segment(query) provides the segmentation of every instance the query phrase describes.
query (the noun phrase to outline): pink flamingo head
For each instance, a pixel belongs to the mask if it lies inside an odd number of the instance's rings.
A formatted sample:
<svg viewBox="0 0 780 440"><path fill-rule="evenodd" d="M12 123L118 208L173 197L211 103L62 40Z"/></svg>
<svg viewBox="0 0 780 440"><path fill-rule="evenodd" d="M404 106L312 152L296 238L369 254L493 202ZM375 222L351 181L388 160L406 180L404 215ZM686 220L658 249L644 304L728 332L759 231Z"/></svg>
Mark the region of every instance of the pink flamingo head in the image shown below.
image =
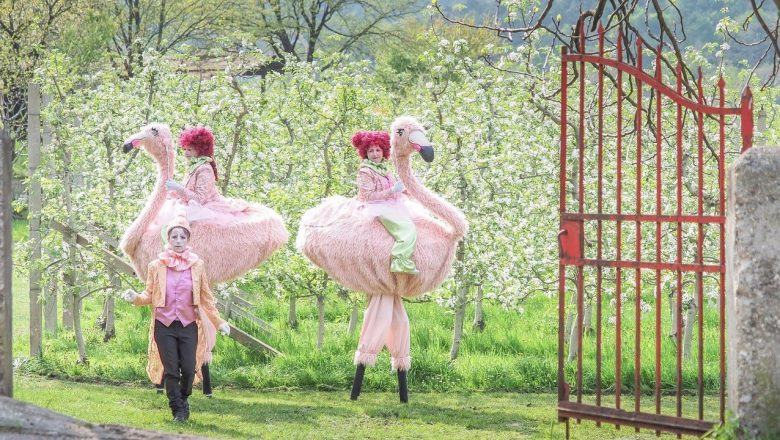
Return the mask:
<svg viewBox="0 0 780 440"><path fill-rule="evenodd" d="M160 123L151 123L129 137L124 141L123 148L124 152L129 152L134 149L143 149L151 156L161 162L168 158L173 159L174 151L170 129L168 125Z"/></svg>
<svg viewBox="0 0 780 440"><path fill-rule="evenodd" d="M432 162L434 158L434 150L432 144L428 139L425 133L425 128L415 118L408 116L401 116L393 121L391 125L391 137L390 142L392 149L392 154L396 157L403 157L408 156L414 153L419 153L426 162Z"/></svg>

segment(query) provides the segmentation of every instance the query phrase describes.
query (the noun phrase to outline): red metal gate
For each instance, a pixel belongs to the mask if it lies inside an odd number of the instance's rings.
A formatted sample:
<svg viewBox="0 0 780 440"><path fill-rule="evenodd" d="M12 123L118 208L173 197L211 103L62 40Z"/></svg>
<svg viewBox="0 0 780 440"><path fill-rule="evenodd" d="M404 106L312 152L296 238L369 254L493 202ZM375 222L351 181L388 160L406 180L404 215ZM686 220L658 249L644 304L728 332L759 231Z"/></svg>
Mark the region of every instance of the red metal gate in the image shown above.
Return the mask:
<svg viewBox="0 0 780 440"><path fill-rule="evenodd" d="M725 107L723 77L717 83L717 95L706 100L699 70L694 101L684 97L681 66L675 68L676 88L663 85L661 46L654 50L654 74L644 73L641 54L634 65L623 62L622 31L618 35L614 56L605 57L603 28L599 25L597 53L586 53L584 34L579 35L579 53L570 53L562 47L560 172L558 414L569 436L569 419L583 419L681 434L701 435L724 418L725 394L725 319L724 296L725 272L725 202L726 116L735 115L741 120L742 152L751 147L753 131L752 98L749 88L744 91L739 109ZM576 346L576 364L564 361L567 292L574 289L577 315L571 337ZM586 300L596 304L595 341L588 335L588 346L583 346L583 313ZM711 388L719 387L720 411L704 407L705 359L710 368ZM683 360L683 308L689 309L686 331L697 331L696 355ZM674 338L662 338L665 321L661 306L670 306L669 325ZM705 132L708 124L717 128L717 145L711 146ZM683 410L683 392L698 395L698 402ZM568 108L569 87L579 89L576 107ZM654 340L654 353L641 353L643 337ZM705 311L704 294L705 286L716 304ZM587 354L588 383L583 383L583 351ZM569 124L574 129L576 148L569 150ZM607 313L615 313L604 323L604 300L612 296ZM615 120L616 133L605 133L605 121ZM643 309L655 311L647 320L642 333ZM686 132L684 120L691 118L696 132ZM623 345L623 333L633 332L633 342ZM667 304L663 299L663 290L673 291ZM567 279L567 266L573 266L574 279ZM683 303L684 290L691 290L690 301ZM645 49L641 40L636 43L637 55ZM566 164L577 156L569 175ZM586 97L594 111L586 115ZM664 136L664 122L674 127ZM569 84L570 69L578 76ZM621 407L625 400L633 400L627 409ZM624 119L632 119L632 125L623 125ZM577 113L569 122L567 112ZM633 108L624 115L623 105ZM605 100L605 84L608 80L608 95ZM567 376L575 381L572 387L567 382ZM622 298L627 291L633 301ZM649 134L646 147L643 132ZM625 203L624 196L636 198ZM603 329L614 325L614 331Z"/></svg>

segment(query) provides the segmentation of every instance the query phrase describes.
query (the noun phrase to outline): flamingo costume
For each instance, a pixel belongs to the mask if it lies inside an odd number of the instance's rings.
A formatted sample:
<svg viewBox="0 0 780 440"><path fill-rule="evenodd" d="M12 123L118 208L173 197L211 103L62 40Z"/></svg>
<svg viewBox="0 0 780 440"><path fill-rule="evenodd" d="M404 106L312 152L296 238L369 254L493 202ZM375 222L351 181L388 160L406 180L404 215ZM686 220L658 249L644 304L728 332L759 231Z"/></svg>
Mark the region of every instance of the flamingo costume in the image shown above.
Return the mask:
<svg viewBox="0 0 780 440"><path fill-rule="evenodd" d="M419 274L399 273L390 271L392 250L396 242L376 216L365 214L365 201L337 196L326 199L303 215L295 245L312 263L326 271L331 278L350 289L366 293L369 298L355 360L357 367L351 398L356 400L360 393L365 367L375 363L377 353L386 345L391 355L391 364L398 373L400 401L407 402L406 371L411 367L409 322L401 298L418 296L439 286L449 274L458 242L467 233L468 225L462 212L423 186L411 172L410 157L414 153L418 153L428 162L433 161L433 148L425 136L424 129L413 117L400 117L393 122L390 135L391 157L410 198L403 197L405 206L417 232L412 258Z"/></svg>
<svg viewBox="0 0 780 440"><path fill-rule="evenodd" d="M148 263L155 259L162 248L161 230L172 218L177 206L185 204L192 233L190 240L192 249L206 262L207 278L214 284L231 280L258 266L287 241L288 234L282 219L277 213L265 206L240 200L223 198L215 189L216 167L207 161L197 166L189 176L184 189L174 198L166 188L166 182L174 176L175 154L169 126L153 122L128 138L124 144L125 152L140 148L147 152L157 163L158 174L154 190L142 211L125 232L120 244L121 249L130 257L139 279L145 280Z"/></svg>

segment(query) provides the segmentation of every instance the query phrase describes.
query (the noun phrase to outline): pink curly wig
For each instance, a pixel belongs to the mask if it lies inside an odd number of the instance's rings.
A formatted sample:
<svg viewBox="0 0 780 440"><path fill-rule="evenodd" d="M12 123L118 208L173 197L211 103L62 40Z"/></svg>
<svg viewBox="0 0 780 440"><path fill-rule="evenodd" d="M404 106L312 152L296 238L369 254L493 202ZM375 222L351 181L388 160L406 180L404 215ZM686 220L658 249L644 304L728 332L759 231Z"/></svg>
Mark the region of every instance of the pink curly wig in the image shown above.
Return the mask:
<svg viewBox="0 0 780 440"><path fill-rule="evenodd" d="M218 180L218 175L216 165L214 158L214 136L210 129L206 127L192 127L184 130L180 133L179 141L181 148L188 148L194 150L198 156L207 156L212 159L211 164L214 174L216 180Z"/></svg>
<svg viewBox="0 0 780 440"><path fill-rule="evenodd" d="M359 156L363 159L367 159L367 149L371 146L377 146L381 148L385 159L390 158L390 137L388 133L383 131L358 131L353 136L351 140L352 144L358 151Z"/></svg>

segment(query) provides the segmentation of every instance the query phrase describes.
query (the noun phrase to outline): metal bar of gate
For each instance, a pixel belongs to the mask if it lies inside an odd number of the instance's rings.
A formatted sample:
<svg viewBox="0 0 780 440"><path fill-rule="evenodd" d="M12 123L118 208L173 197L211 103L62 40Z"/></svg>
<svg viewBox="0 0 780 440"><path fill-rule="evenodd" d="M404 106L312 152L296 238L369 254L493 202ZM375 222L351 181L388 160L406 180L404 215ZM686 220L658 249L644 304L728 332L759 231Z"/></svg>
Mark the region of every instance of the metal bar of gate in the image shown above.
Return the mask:
<svg viewBox="0 0 780 440"><path fill-rule="evenodd" d="M622 276L621 269L618 265L616 269L616 347L615 388L616 392L615 401L615 405L616 409L620 409L621 400L622 374L622 340L621 319L622 315L621 311L622 301ZM618 215L622 213L622 103L623 99L622 80L622 71L618 70L617 77L617 165L616 211ZM622 225L619 219L616 224L616 262L620 262L622 257ZM623 32L621 27L619 31L617 43L617 55L618 61L622 63L623 54L622 51Z"/></svg>
<svg viewBox="0 0 780 440"><path fill-rule="evenodd" d="M635 412L640 412L641 408L641 300L642 296L641 285L641 267L636 267L635 272L635 351L634 386ZM637 78L636 114L635 119L637 167L636 172L636 215L642 215L642 159L642 80ZM641 261L641 252L642 238L641 223L638 219L635 223L636 233L636 261ZM638 70L642 71L642 38L637 38L636 62ZM639 433L639 426L634 430Z"/></svg>
<svg viewBox="0 0 780 440"><path fill-rule="evenodd" d="M597 176L598 180L597 187L597 212L599 216L603 213L603 123L604 112L603 108L604 96L604 66L599 63L598 86L598 166ZM596 380L596 405L601 407L601 385L602 373L601 369L602 355L602 284L603 268L598 265L596 275ZM601 260L603 257L602 234L602 219L597 219L597 259ZM598 28L599 42L599 56L603 57L604 53L604 28L600 23ZM598 421L597 426L602 425Z"/></svg>
<svg viewBox="0 0 780 440"><path fill-rule="evenodd" d="M661 268L656 269L655 284L656 301L655 320L655 392L656 414L660 415L661 409L661 319L662 300L661 279ZM662 175L661 171L662 161L662 107L663 95L658 91L653 88L656 99L656 217L660 219L662 212L661 202L662 196ZM656 220L656 263L661 264L661 220ZM662 78L661 73L661 50L662 44L659 44L656 51L655 64L655 76L657 81L661 82ZM660 431L656 431L656 435L660 435Z"/></svg>
<svg viewBox="0 0 780 440"><path fill-rule="evenodd" d="M584 113L585 79L585 64L582 60L579 64L579 125L578 148L578 211L581 215L584 211L584 140L585 136ZM583 321L583 314L584 310L583 303L584 266L578 265L576 286L577 290L577 373L576 377L577 397L577 403L582 403L582 391L583 387L582 378L582 357L583 347L582 343ZM584 26L580 26L580 31L579 52L584 53L585 47Z"/></svg>
<svg viewBox="0 0 780 440"><path fill-rule="evenodd" d="M675 312L676 328L676 399L677 409L676 413L677 417L681 417L682 411L682 313L682 273L680 269L676 270L676 308ZM676 176L677 206L676 211L677 215L682 215L682 175L683 171L682 132L683 120L682 107L679 102L676 107L676 137L677 167ZM682 263L682 223L678 221L676 233L676 248L677 252L676 257L678 265ZM682 94L682 72L681 65L678 63L676 67L676 84L678 93Z"/></svg>
<svg viewBox="0 0 780 440"><path fill-rule="evenodd" d="M725 421L725 271L720 274L719 303L719 310L720 318L719 322L720 376L720 385L719 389L720 399L720 422ZM725 190L724 186L725 174L725 123L724 118L726 117L721 113L719 119L719 162L718 166L719 186L719 214L725 217ZM725 226L723 223L720 227L720 256L721 262L725 262ZM721 75L718 82L719 96L719 105L722 109L725 104L725 81Z"/></svg>
<svg viewBox="0 0 780 440"><path fill-rule="evenodd" d="M703 272L699 269L696 273L698 325L698 370L697 374L698 384L698 416L699 420L703 420L703 395L704 391L703 380ZM704 163L703 141L704 139L704 121L702 112L697 112L698 124L697 140L698 172L698 193L697 191L698 202L697 211L699 216L703 215L704 183L703 177ZM697 226L697 262L703 265L703 225L700 221ZM702 77L701 68L699 68L697 82L697 99L699 103L703 103Z"/></svg>
<svg viewBox="0 0 780 440"><path fill-rule="evenodd" d="M639 215L635 214L583 213L562 213L562 219L595 220L626 221L634 221L649 222L653 221L691 223L716 224L721 224L725 223L725 219L720 216L713 216L681 215L655 215L645 214Z"/></svg>
<svg viewBox="0 0 780 440"><path fill-rule="evenodd" d="M561 81L561 126L560 157L561 167L559 187L559 210L562 216L566 211L566 174L567 166L567 130L568 126L567 115L567 96L568 68L566 60L566 56L568 51L566 46L562 46L561 51L562 62ZM559 263L559 284L558 355L558 398L559 402L568 401L568 394L565 388L565 381L563 359L564 342L565 280L566 266L562 259ZM568 439L568 419L566 419L566 436ZM561 236L562 230L559 234L559 241Z"/></svg>

